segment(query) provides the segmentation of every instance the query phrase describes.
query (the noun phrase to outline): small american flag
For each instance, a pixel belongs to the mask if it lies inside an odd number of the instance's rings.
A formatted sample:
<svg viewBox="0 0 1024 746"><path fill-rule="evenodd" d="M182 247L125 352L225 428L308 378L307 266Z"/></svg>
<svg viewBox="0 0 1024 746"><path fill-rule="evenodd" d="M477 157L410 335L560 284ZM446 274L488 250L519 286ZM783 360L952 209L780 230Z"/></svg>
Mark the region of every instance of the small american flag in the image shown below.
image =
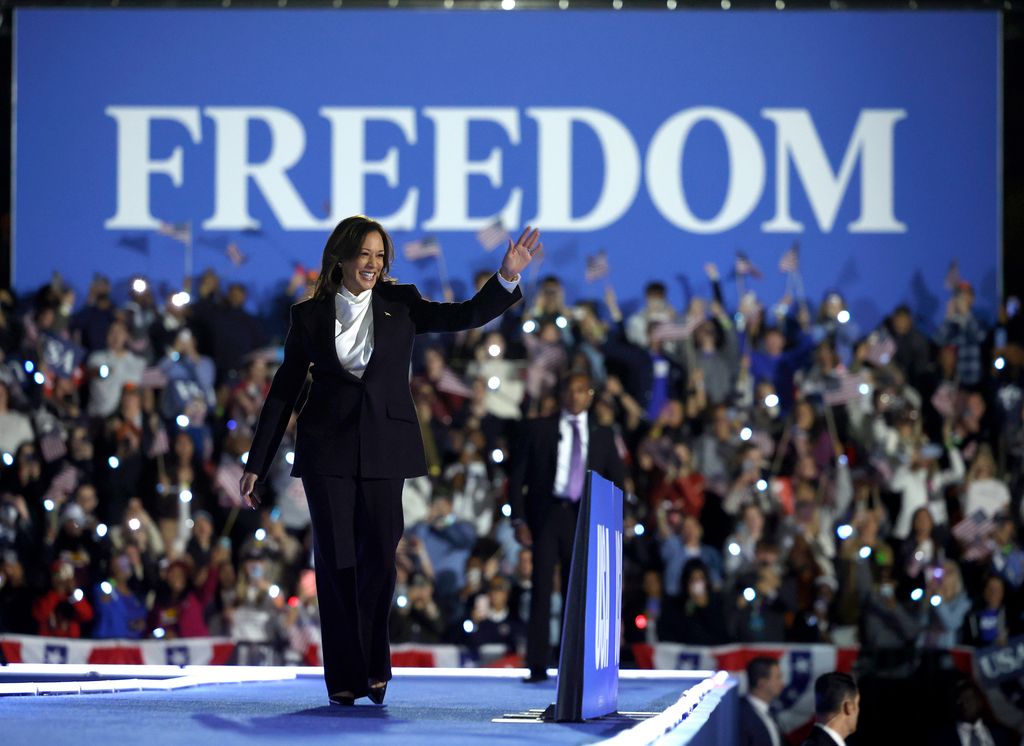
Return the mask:
<svg viewBox="0 0 1024 746"><path fill-rule="evenodd" d="M510 236L500 220L497 220L477 232L476 237L481 246L488 252L492 251L500 246L510 240Z"/></svg>
<svg viewBox="0 0 1024 746"><path fill-rule="evenodd" d="M944 382L937 387L930 400L933 407L939 415L945 418L950 418L955 415L957 406L958 390L957 386L950 382Z"/></svg>
<svg viewBox="0 0 1024 746"><path fill-rule="evenodd" d="M440 252L440 244L433 238L428 237L421 240L417 240L406 243L403 247L403 255L406 260L411 261L416 261L431 257L439 256Z"/></svg>
<svg viewBox="0 0 1024 746"><path fill-rule="evenodd" d="M995 522L982 511L978 511L973 514L964 518L953 527L952 532L954 536L965 548L963 557L971 562L982 559L992 552L988 544L987 539L996 526Z"/></svg>
<svg viewBox="0 0 1024 746"><path fill-rule="evenodd" d="M141 376L140 385L144 388L162 388L166 387L168 380L164 371L160 368L155 366L145 368Z"/></svg>
<svg viewBox="0 0 1024 746"><path fill-rule="evenodd" d="M247 258L240 249L237 243L233 242L229 242L225 250L225 254L234 266L241 266L247 259Z"/></svg>
<svg viewBox="0 0 1024 746"><path fill-rule="evenodd" d="M750 276L754 278L760 278L762 275L759 269L754 265L745 252L737 251L734 268L736 276Z"/></svg>
<svg viewBox="0 0 1024 746"><path fill-rule="evenodd" d="M61 433L57 428L44 434L40 439L39 445L41 454L47 463L51 463L63 457L67 454L67 448Z"/></svg>
<svg viewBox="0 0 1024 746"><path fill-rule="evenodd" d="M677 341L688 339L700 325L704 321L704 317L698 316L688 315L681 320L665 322L657 325L651 332L651 340L660 342Z"/></svg>
<svg viewBox="0 0 1024 746"><path fill-rule="evenodd" d="M779 261L779 268L782 273L791 273L797 271L799 264L799 243L795 242L782 256Z"/></svg>
<svg viewBox="0 0 1024 746"><path fill-rule="evenodd" d="M161 425L159 425L153 435L153 439L147 452L147 458L155 458L159 456L167 454L170 450L169 439L165 428Z"/></svg>
<svg viewBox="0 0 1024 746"><path fill-rule="evenodd" d="M241 505L240 488L239 484L242 477L243 470L242 466L238 461L225 454L217 469L215 476L215 486L221 494L220 505L232 507Z"/></svg>
<svg viewBox="0 0 1024 746"><path fill-rule="evenodd" d="M158 232L161 235L167 236L187 246L192 243L192 229L191 222L184 222L182 223L161 223Z"/></svg>
<svg viewBox="0 0 1024 746"><path fill-rule="evenodd" d="M435 384L435 389L439 392L445 393L466 398L472 397L473 391L451 368L445 366L439 378Z"/></svg>
<svg viewBox="0 0 1024 746"><path fill-rule="evenodd" d="M873 335L869 342L867 352L867 361L876 366L883 366L888 365L896 351L896 345L894 340L890 337L886 335Z"/></svg>
<svg viewBox="0 0 1024 746"><path fill-rule="evenodd" d="M951 262L944 280L944 285L945 289L951 292L955 290L960 280L960 275L958 262L955 258Z"/></svg>
<svg viewBox="0 0 1024 746"><path fill-rule="evenodd" d="M602 249L596 253L586 257L586 267L585 278L586 282L590 283L608 276L610 268L607 255L607 251Z"/></svg>
<svg viewBox="0 0 1024 746"><path fill-rule="evenodd" d="M53 494L58 494L62 499L72 493L77 485L78 481L78 472L76 468L70 464L65 463L60 470L54 477L50 484L48 493Z"/></svg>
<svg viewBox="0 0 1024 746"><path fill-rule="evenodd" d="M841 406L857 399L862 395L860 387L867 383L865 374L852 374L844 370L840 370L826 376L824 389L822 393L825 404L829 406Z"/></svg>
<svg viewBox="0 0 1024 746"><path fill-rule="evenodd" d="M562 344L556 343L541 342L534 349L530 351L530 359L531 365L550 370L556 370L562 366L567 360L567 356L566 351Z"/></svg>

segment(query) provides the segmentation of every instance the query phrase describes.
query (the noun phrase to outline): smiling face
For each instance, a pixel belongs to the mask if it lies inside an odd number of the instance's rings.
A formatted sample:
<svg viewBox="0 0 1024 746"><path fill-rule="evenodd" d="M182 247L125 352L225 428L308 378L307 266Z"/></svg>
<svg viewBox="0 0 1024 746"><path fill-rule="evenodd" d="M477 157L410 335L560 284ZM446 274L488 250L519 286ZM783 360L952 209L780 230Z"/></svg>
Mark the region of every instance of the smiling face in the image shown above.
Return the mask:
<svg viewBox="0 0 1024 746"><path fill-rule="evenodd" d="M385 246L382 236L375 230L370 230L364 238L360 250L353 259L340 262L343 286L353 294L358 295L367 290L372 289L383 271L385 258Z"/></svg>

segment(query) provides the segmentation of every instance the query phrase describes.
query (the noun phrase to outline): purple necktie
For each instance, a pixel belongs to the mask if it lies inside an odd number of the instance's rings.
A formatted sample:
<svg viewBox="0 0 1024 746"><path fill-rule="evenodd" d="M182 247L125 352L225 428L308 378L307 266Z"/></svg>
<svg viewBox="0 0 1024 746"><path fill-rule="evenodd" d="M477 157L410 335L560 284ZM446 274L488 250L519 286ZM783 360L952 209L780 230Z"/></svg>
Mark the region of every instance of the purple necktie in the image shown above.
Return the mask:
<svg viewBox="0 0 1024 746"><path fill-rule="evenodd" d="M577 417L571 417L570 421L573 429L567 496L573 501L578 501L582 495L584 483L584 467L582 451L582 441L579 429L579 423Z"/></svg>

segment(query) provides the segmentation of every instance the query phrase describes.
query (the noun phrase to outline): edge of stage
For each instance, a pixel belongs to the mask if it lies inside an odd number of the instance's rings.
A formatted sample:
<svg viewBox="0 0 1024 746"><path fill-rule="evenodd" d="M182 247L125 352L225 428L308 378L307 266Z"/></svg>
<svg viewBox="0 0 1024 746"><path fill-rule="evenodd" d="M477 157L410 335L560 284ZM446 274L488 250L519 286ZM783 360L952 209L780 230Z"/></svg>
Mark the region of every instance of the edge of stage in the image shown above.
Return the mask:
<svg viewBox="0 0 1024 746"><path fill-rule="evenodd" d="M395 668L385 707L362 700L350 709L328 705L320 667L169 666L165 665L13 664L0 667L0 719L11 744L36 742L44 728L49 743L81 743L91 738L145 740L147 745L216 740L219 746L260 740L281 742L335 740L344 733L345 743L383 743L399 738L405 743L479 743L483 738L544 743L608 743L735 744L736 680L723 671L620 671L619 715L577 723L544 723L528 717L510 721L505 715L542 710L556 698L556 671L545 684L523 685L524 669Z"/></svg>

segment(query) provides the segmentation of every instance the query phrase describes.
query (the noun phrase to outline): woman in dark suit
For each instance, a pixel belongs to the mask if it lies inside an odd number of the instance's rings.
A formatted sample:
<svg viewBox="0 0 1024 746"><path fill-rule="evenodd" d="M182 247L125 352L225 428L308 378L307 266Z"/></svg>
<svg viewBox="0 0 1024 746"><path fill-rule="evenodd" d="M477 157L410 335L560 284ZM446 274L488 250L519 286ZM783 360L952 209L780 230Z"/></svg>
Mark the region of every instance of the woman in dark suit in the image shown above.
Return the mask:
<svg viewBox="0 0 1024 746"><path fill-rule="evenodd" d="M243 503L253 509L260 503L254 491L256 483L264 481L308 372L313 378L297 426L292 475L302 479L312 518L315 568L320 609L325 680L331 702L348 706L363 695L381 704L391 675L388 619L395 583L395 551L404 527L401 498L404 479L427 473L420 430L409 386L409 367L416 333L451 332L482 326L521 299L518 276L541 246L538 231L527 228L515 243L510 240L500 268L471 300L459 304L425 301L413 285L397 285L387 276L394 255L393 242L380 224L361 215L341 221L327 240L313 297L293 306L281 364L262 409L239 487Z"/></svg>

